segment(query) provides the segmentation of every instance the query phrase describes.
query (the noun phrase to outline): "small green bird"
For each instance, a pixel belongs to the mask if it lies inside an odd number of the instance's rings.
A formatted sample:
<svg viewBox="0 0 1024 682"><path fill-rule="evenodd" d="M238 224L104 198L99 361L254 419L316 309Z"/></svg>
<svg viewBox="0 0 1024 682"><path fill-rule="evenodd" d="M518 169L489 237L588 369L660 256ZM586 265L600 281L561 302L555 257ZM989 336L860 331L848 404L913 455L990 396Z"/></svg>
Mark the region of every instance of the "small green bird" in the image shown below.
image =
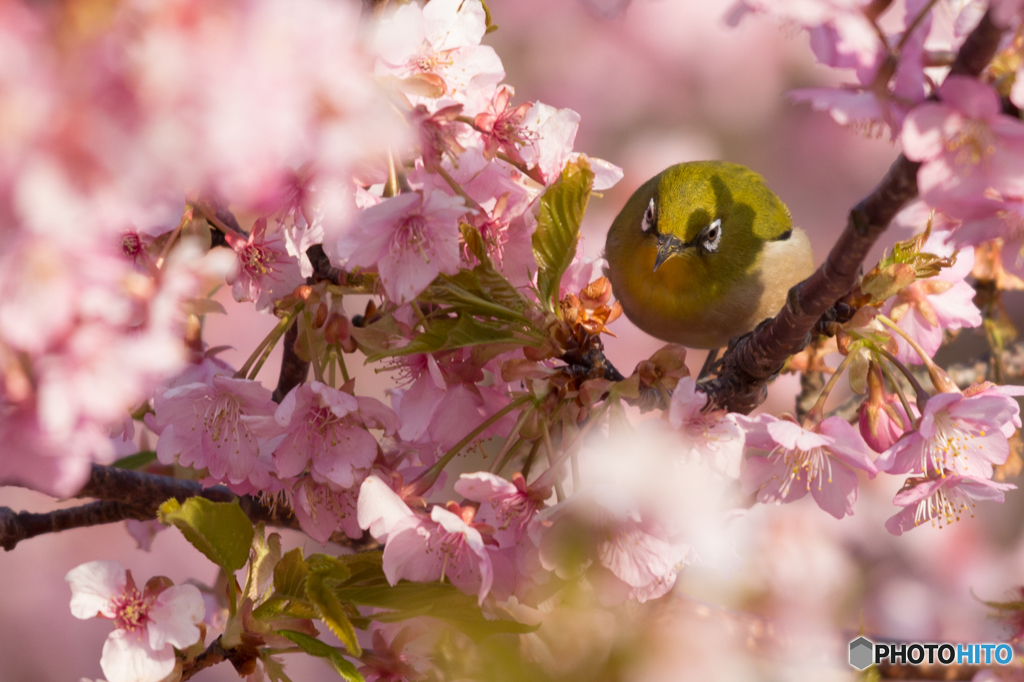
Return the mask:
<svg viewBox="0 0 1024 682"><path fill-rule="evenodd" d="M813 272L814 260L809 240L801 229L793 227L788 209L764 183L762 176L743 166L714 160L676 164L647 181L632 195L611 226L606 242L607 276L626 315L640 328L655 337L692 348L719 349L731 339L752 330L759 322L776 314L784 305L788 290Z"/></svg>

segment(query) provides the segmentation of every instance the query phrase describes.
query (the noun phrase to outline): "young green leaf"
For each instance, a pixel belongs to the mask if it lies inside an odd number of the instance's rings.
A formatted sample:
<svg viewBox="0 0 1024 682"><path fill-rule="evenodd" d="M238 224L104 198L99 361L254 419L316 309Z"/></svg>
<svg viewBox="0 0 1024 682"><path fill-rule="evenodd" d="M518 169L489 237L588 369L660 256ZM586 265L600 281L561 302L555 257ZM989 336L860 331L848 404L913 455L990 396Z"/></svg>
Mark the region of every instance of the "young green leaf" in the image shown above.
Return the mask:
<svg viewBox="0 0 1024 682"><path fill-rule="evenodd" d="M274 570L281 557L280 535L274 532L264 540L264 527L262 523L258 525L250 553L249 571L247 577L243 596L249 598L255 603L259 603L272 579Z"/></svg>
<svg viewBox="0 0 1024 682"><path fill-rule="evenodd" d="M341 677L349 682L365 682L365 680L354 665L345 658L339 650L307 634L291 630L278 630L276 633L292 641L308 654L330 660Z"/></svg>
<svg viewBox="0 0 1024 682"><path fill-rule="evenodd" d="M297 548L286 553L278 562L274 569L274 581L275 595L289 599L301 600L306 598L306 585L309 569L303 557L301 549Z"/></svg>
<svg viewBox="0 0 1024 682"><path fill-rule="evenodd" d="M182 506L174 497L162 504L158 513L160 521L166 525L174 525L181 531L188 541L212 561L230 573L244 567L247 563L254 534L252 523L236 502L214 502L201 497L190 497Z"/></svg>
<svg viewBox="0 0 1024 682"><path fill-rule="evenodd" d="M360 656L362 651L356 637L355 631L345 612L342 604L334 592L327 584L327 580L323 574L317 573L310 573L307 580L307 597L315 606L321 619L342 642L354 656Z"/></svg>
<svg viewBox="0 0 1024 682"><path fill-rule="evenodd" d="M593 186L594 174L584 156L575 161L568 163L557 182L548 187L541 199L537 228L532 238L533 252L539 267L537 283L541 301L550 310L554 310L561 278L574 257L579 237L579 230Z"/></svg>

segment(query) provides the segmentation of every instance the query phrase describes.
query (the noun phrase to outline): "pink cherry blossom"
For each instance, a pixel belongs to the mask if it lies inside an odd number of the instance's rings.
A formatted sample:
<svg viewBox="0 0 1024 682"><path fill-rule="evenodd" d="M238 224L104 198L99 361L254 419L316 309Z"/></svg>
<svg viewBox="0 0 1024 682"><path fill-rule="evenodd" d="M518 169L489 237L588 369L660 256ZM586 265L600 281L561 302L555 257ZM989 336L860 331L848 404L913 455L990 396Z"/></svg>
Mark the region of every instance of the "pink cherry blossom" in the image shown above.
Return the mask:
<svg viewBox="0 0 1024 682"><path fill-rule="evenodd" d="M519 148L533 141L524 127L524 121L533 104L527 101L512 109L508 106L514 92L510 86L503 86L497 92L487 111L476 116L474 120L475 127L481 132L484 145L483 153L486 159L491 160L501 150L513 161L522 164L526 163L520 154Z"/></svg>
<svg viewBox="0 0 1024 682"><path fill-rule="evenodd" d="M397 493L382 479L376 475L370 475L363 482L360 488L358 503L358 521L361 528L369 531L372 536L380 542L386 542L389 534L399 521L413 514L411 510Z"/></svg>
<svg viewBox="0 0 1024 682"><path fill-rule="evenodd" d="M579 114L569 109L557 109L537 101L525 114L523 125L523 134L530 143L521 149L522 159L530 166L538 168L545 182L549 184L558 179L572 151L580 120Z"/></svg>
<svg viewBox="0 0 1024 682"><path fill-rule="evenodd" d="M772 15L784 21L794 23L807 29L810 33L812 49L820 62L836 68L856 68L873 66L881 46L879 36L863 12L868 0L738 0L729 14L729 22L735 25L746 13L754 11Z"/></svg>
<svg viewBox="0 0 1024 682"><path fill-rule="evenodd" d="M576 495L568 500L542 513L539 544L539 560L542 567L565 579L571 579L584 572L595 585L603 604L612 605L628 600L643 602L663 596L674 586L678 572L688 549L672 541L660 525L644 518L637 511L616 509L606 506L607 500Z"/></svg>
<svg viewBox="0 0 1024 682"><path fill-rule="evenodd" d="M810 492L821 509L839 519L853 513L853 504L857 498L858 483L855 469L864 470L872 477L879 471L870 457L870 449L856 430L840 416L829 417L810 431L792 422L763 414L755 418L736 417L747 429L747 445L769 452L766 456L750 456L745 460L741 479L745 492L757 494L758 502L780 504L795 501Z"/></svg>
<svg viewBox="0 0 1024 682"><path fill-rule="evenodd" d="M950 267L942 269L938 275L913 282L891 298L883 309L899 327L921 345L931 358L942 343L943 331L978 326L982 323L981 312L973 302L975 291L964 279L970 274L974 264L974 248L967 247L956 253L956 262ZM918 353L899 334L894 334L897 346L896 356L901 362L919 364L923 361ZM934 232L922 247L923 251L943 256L952 255L952 248L943 244L946 235Z"/></svg>
<svg viewBox="0 0 1024 682"><path fill-rule="evenodd" d="M984 478L959 475L946 476L921 480L910 478L907 485L895 496L893 504L905 508L886 521L886 528L894 535L899 535L926 522L940 528L959 520L964 511L973 516L974 501L1004 501L1004 492L1016 488L1013 484L1000 483Z"/></svg>
<svg viewBox="0 0 1024 682"><path fill-rule="evenodd" d="M669 424L680 432L683 439L686 457L707 463L714 470L727 477L738 478L740 474L740 465L743 455L745 437L743 429L733 415L720 411L703 412L708 396L696 388L696 382L690 377L684 377L673 392L668 413Z"/></svg>
<svg viewBox="0 0 1024 682"><path fill-rule="evenodd" d="M1018 387L975 388L968 393L941 393L928 399L916 430L907 433L878 459L879 469L893 474L915 472L930 476L941 475L946 471L965 476L988 478L992 476L994 465L1004 463L1009 455L1008 437L1021 425L1018 403L1010 396L1024 394Z"/></svg>
<svg viewBox="0 0 1024 682"><path fill-rule="evenodd" d="M479 0L435 0L424 7L411 3L398 8L390 17L381 22L376 39L376 48L379 55L377 70L379 74L408 78L426 74L441 79L443 98L466 105L468 115L476 115L491 98L497 85L506 76L500 60L492 47L479 45L486 31L486 14ZM430 104L430 98L414 97L414 103Z"/></svg>
<svg viewBox="0 0 1024 682"><path fill-rule="evenodd" d="M459 218L466 213L462 198L449 196L440 191L423 190L399 195L358 212L350 225L339 234L328 237L333 243L332 259L338 267L378 267L386 293L394 302L403 303L413 299L440 273L454 274L459 268Z"/></svg>
<svg viewBox="0 0 1024 682"><path fill-rule="evenodd" d="M106 640L100 662L104 675L109 682L158 682L169 675L175 667L175 649L184 649L198 642L202 633L198 626L205 616L205 604L198 588L192 585L168 586L167 578L151 580L140 593L131 575L118 561L92 561L71 570L65 577L72 589L71 612L78 619L101 617L114 620L116 628Z"/></svg>
<svg viewBox="0 0 1024 682"><path fill-rule="evenodd" d="M395 415L380 402L368 397L357 397L316 381L298 386L287 394L274 413L273 424L264 422L258 433L267 439L285 434L273 452L278 475L284 478L298 477L308 467L314 479L320 483L330 483L339 488L347 489L358 485L367 474L378 453L377 439L367 431L368 427L382 426L388 436L393 434L397 426Z"/></svg>
<svg viewBox="0 0 1024 682"><path fill-rule="evenodd" d="M475 520L488 525L494 529L494 536L501 548L513 547L522 540L537 511L543 507L544 501L551 496L551 487L530 489L521 473L514 474L511 482L486 472L478 472L469 474L463 474L454 486L456 492L480 504Z"/></svg>
<svg viewBox="0 0 1024 682"><path fill-rule="evenodd" d="M358 670L368 682L394 682L415 681L427 679L419 669L427 666L427 660L405 651L411 635L410 626L405 626L393 636L389 645L381 628L374 630L372 636L372 649L364 649L363 664Z"/></svg>
<svg viewBox="0 0 1024 682"><path fill-rule="evenodd" d="M940 102L924 102L913 109L907 117L901 136L904 152L910 159L923 162L918 174L918 185L922 198L929 204L956 218L973 209L973 205L982 199L987 190L1016 195L1024 191L1024 122L1003 114L999 95L992 87L969 77L953 75L947 78L938 91Z"/></svg>
<svg viewBox="0 0 1024 682"><path fill-rule="evenodd" d="M424 168L430 172L435 172L444 158L454 159L465 150L458 140L459 134L466 125L455 121L464 108L460 104L447 106L431 114L424 105L419 104L409 114L410 122L419 134L421 156Z"/></svg>
<svg viewBox="0 0 1024 682"><path fill-rule="evenodd" d="M358 522L356 502L359 488L344 488L328 483L317 482L313 476L303 476L298 478L289 486L285 488L285 495L289 505L295 514L303 531L315 540L325 545L336 530L341 529L349 538L360 538L363 534Z"/></svg>
<svg viewBox="0 0 1024 682"><path fill-rule="evenodd" d="M400 423L398 434L403 441L431 447L441 452L447 451L493 414L510 403L504 386L499 382L486 386L478 385L485 375L469 350L464 349L455 353L445 354L441 363L431 355L418 355L405 358L405 365L415 378L409 388L392 390L392 403ZM512 413L497 421L484 431L482 437L507 434L517 416ZM487 366L494 376L501 377L494 360Z"/></svg>
<svg viewBox="0 0 1024 682"><path fill-rule="evenodd" d="M841 125L871 130L879 126L888 126L894 139L898 135L905 115L913 105L924 100L926 96L924 69L924 45L931 28L931 11L917 23L911 36L903 40L898 60L893 64L876 36L860 36L865 39L858 48L845 41L834 25L825 24L811 29L811 45L820 61L835 67L852 67L857 69L858 85L835 88L810 88L793 90L789 94L795 101L809 101L814 109L827 111ZM929 10L927 0L911 0L907 4L904 20L904 30L914 22L922 11ZM849 28L864 27L864 18L843 14L842 24ZM867 60L872 44L875 50L874 58Z"/></svg>
<svg viewBox="0 0 1024 682"><path fill-rule="evenodd" d="M257 382L217 375L208 383L191 383L157 392L154 402L155 414L146 414L146 424L160 436L157 446L158 459L165 464L177 463L199 469L207 469L214 480L240 484L254 474L263 476L262 467L258 466L260 457L259 441L251 426L262 417L269 417L275 410L270 391Z"/></svg>
<svg viewBox="0 0 1024 682"><path fill-rule="evenodd" d="M1024 193L1013 195L1001 195L995 191L986 192L985 200L977 202L971 216L965 216L960 224L947 234L947 242L957 248L975 246L994 239L1002 239L1002 261L1005 268L1018 275L1024 274Z"/></svg>
<svg viewBox="0 0 1024 682"><path fill-rule="evenodd" d="M446 579L465 593L477 595L480 604L489 593L494 578L491 555L476 524L466 520L472 514L462 512L457 505L451 504L458 514L436 505L429 516L413 514L398 521L391 529L383 555L383 569L390 584L394 585L403 578L417 583Z"/></svg>
<svg viewBox="0 0 1024 682"><path fill-rule="evenodd" d="M233 284L232 293L236 301L255 301L258 310L268 309L274 301L290 293L305 280L295 259L288 254L283 236L279 232L267 237L267 218L259 218L248 236L244 238L232 232L226 233L225 238L235 251L238 257L234 272L228 277L228 283Z"/></svg>

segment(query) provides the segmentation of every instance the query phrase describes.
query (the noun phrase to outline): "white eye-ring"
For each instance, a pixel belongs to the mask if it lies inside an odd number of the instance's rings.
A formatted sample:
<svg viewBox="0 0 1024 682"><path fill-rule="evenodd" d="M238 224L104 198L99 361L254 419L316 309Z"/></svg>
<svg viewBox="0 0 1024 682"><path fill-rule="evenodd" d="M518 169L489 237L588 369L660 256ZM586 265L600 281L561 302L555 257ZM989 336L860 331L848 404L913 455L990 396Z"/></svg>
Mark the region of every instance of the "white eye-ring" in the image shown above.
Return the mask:
<svg viewBox="0 0 1024 682"><path fill-rule="evenodd" d="M655 225L655 199L652 197L643 215L641 227L643 233L649 233Z"/></svg>
<svg viewBox="0 0 1024 682"><path fill-rule="evenodd" d="M719 246L722 234L721 219L716 219L706 228L704 238L702 242L703 249L708 252L716 252Z"/></svg>

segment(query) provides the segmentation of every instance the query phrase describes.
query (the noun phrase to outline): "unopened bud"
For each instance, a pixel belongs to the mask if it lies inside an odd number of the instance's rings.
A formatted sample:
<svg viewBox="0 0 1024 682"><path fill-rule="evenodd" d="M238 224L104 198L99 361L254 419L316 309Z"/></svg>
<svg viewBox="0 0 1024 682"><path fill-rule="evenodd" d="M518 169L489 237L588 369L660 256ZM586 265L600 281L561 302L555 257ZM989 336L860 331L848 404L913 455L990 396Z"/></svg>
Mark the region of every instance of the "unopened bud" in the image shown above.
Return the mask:
<svg viewBox="0 0 1024 682"><path fill-rule="evenodd" d="M313 323L313 328L320 328L326 321L328 314L328 307L322 300L317 308Z"/></svg>
<svg viewBox="0 0 1024 682"><path fill-rule="evenodd" d="M347 317L342 314L335 313L330 315L325 324L324 329L324 336L328 344L337 344L350 338L350 323Z"/></svg>

